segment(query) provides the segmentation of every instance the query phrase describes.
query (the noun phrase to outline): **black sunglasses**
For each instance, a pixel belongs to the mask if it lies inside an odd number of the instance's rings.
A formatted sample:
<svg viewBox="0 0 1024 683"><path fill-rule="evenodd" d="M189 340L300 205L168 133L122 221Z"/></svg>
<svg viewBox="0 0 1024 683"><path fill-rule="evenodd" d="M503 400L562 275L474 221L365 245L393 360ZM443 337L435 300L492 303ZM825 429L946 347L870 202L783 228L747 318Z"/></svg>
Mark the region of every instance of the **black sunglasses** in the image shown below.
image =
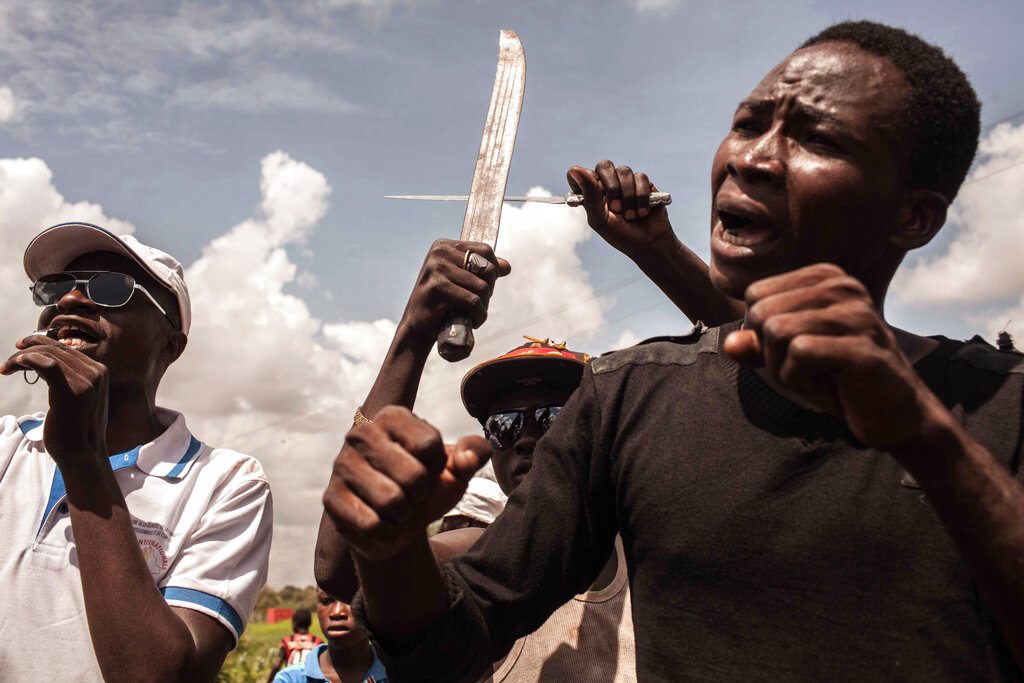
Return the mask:
<svg viewBox="0 0 1024 683"><path fill-rule="evenodd" d="M490 415L483 421L484 433L493 447L499 450L504 450L512 447L520 437L531 414L535 422L542 432L546 432L561 409L562 405L549 405L532 408L499 412Z"/></svg>
<svg viewBox="0 0 1024 683"><path fill-rule="evenodd" d="M105 307L120 307L126 305L136 290L141 291L165 317L171 320L166 311L156 300L145 287L137 283L131 276L121 273L105 271L81 271L86 274L92 273L87 279L82 279L71 273L55 273L42 276L30 286L34 302L40 306L51 306L56 304L65 296L83 284L85 294L95 304Z"/></svg>

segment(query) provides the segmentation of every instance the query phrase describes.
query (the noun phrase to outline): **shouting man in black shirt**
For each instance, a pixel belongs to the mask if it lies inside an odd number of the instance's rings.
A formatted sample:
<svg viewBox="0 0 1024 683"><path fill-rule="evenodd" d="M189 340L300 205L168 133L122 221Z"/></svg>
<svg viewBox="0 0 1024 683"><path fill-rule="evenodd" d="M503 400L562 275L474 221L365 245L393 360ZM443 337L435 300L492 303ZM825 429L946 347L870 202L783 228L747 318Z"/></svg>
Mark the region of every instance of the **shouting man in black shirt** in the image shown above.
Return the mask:
<svg viewBox="0 0 1024 683"><path fill-rule="evenodd" d="M1024 659L1024 488L1021 484L1023 364L984 345L919 336L889 327L882 316L886 289L906 252L925 245L937 232L974 156L979 128L979 104L963 73L941 51L898 29L858 21L836 25L809 40L772 70L740 104L712 165L711 278L720 291L747 300L744 322L647 343L592 361L577 392L535 451L533 473L470 552L439 570L422 531L435 512L453 504L488 450L470 439L446 453L438 432L402 408L386 409L349 433L324 499L328 516L353 548L365 593L362 615L393 680L471 680L565 600L592 582L620 533L631 579L639 680L1018 679ZM591 203L607 199L595 176L575 168L569 174ZM623 194L620 202L643 206L645 198Z"/></svg>

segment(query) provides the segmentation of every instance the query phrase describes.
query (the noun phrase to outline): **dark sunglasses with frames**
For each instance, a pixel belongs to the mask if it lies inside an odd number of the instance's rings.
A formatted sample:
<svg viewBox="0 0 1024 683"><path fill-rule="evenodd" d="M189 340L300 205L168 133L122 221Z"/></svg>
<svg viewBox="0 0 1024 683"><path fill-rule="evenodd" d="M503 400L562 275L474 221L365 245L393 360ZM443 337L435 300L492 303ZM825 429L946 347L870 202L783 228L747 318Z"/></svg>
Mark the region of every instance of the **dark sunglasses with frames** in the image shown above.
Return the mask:
<svg viewBox="0 0 1024 683"><path fill-rule="evenodd" d="M498 412L490 415L483 421L484 434L495 449L504 450L512 447L518 440L522 434L528 420L532 418L542 433L546 432L563 406L555 404L524 409Z"/></svg>
<svg viewBox="0 0 1024 683"><path fill-rule="evenodd" d="M136 290L141 291L149 300L171 323L176 330L178 326L147 289L135 281L133 277L122 273L106 271L79 271L90 276L84 279L78 277L74 274L65 272L44 275L30 286L34 303L43 307L55 305L65 296L78 287L84 285L84 292L93 303L103 307L121 307L128 303Z"/></svg>

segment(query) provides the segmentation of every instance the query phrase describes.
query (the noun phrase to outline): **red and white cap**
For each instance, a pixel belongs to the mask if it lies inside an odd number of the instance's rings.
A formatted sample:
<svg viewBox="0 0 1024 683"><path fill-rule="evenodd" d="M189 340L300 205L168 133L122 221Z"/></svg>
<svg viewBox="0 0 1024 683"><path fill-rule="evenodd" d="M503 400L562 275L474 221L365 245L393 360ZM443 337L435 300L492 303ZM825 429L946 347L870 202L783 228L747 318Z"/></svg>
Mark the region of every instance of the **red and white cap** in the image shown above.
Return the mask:
<svg viewBox="0 0 1024 683"><path fill-rule="evenodd" d="M580 385L584 367L590 360L589 354L567 350L565 342L553 343L550 339L542 340L524 335L528 342L492 359L487 360L472 368L464 377L461 384L461 395L464 405L471 416L483 421L490 405L498 397L520 389L536 387L561 389L571 394Z"/></svg>
<svg viewBox="0 0 1024 683"><path fill-rule="evenodd" d="M131 235L118 236L103 228L92 224L80 222L70 222L56 225L45 230L35 237L26 249L23 261L25 271L32 282L44 275L63 271L71 261L87 253L108 251L124 255L137 263L175 296L178 304L182 333L189 334L191 319L190 296L183 277L182 264L165 252L143 244Z"/></svg>

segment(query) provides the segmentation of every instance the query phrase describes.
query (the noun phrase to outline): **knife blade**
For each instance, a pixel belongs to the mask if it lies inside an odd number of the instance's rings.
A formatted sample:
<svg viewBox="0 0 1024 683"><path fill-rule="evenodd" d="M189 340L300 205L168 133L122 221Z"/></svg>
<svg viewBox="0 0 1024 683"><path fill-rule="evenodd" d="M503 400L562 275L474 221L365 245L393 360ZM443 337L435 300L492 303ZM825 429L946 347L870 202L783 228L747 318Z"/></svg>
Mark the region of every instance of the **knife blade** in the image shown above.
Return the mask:
<svg viewBox="0 0 1024 683"><path fill-rule="evenodd" d="M569 193L564 196L503 196L503 202L531 202L553 204L563 204L573 207L583 205L583 195ZM456 201L468 201L469 195L389 195L384 198L407 200ZM656 192L649 195L648 206L651 208L670 205L672 201L671 195L667 193L660 193Z"/></svg>
<svg viewBox="0 0 1024 683"><path fill-rule="evenodd" d="M485 242L493 248L497 240L502 206L525 89L526 66L524 49L515 31L501 30L499 38L499 54L494 83L466 209L461 235L463 241ZM438 336L438 352L446 361L453 362L469 357L475 342L470 319L463 313L451 312Z"/></svg>

